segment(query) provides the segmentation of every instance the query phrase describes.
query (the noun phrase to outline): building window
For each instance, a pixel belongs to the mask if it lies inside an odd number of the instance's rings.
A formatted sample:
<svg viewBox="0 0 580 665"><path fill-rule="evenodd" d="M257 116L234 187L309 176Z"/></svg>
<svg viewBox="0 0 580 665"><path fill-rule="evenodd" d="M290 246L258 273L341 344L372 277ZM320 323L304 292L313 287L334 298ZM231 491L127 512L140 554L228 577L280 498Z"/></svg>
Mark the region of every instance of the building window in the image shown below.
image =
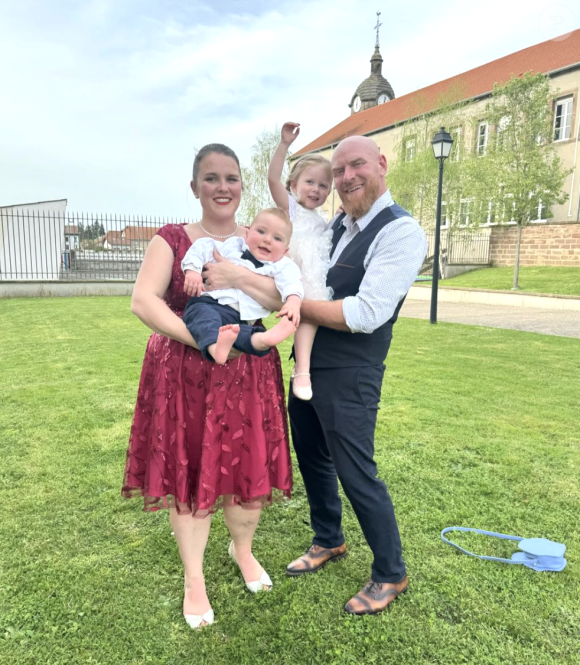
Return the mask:
<svg viewBox="0 0 580 665"><path fill-rule="evenodd" d="M459 212L459 226L466 227L470 224L470 217L471 199L461 199L460 203Z"/></svg>
<svg viewBox="0 0 580 665"><path fill-rule="evenodd" d="M510 201L506 199L513 199L513 194L506 194L503 208L502 213L502 223L509 224L516 224L516 221L514 220L514 216L516 205L513 200L510 205Z"/></svg>
<svg viewBox="0 0 580 665"><path fill-rule="evenodd" d="M486 223L490 225L494 225L496 222L496 207L494 202L489 200L486 219Z"/></svg>
<svg viewBox="0 0 580 665"><path fill-rule="evenodd" d="M462 146L462 127L457 127L455 128L451 129L450 133L453 139L453 144L450 155L450 161L458 162L461 158Z"/></svg>
<svg viewBox="0 0 580 665"><path fill-rule="evenodd" d="M489 124L486 122L480 122L478 126L477 133L477 146L476 150L478 155L482 156L486 154L489 135Z"/></svg>
<svg viewBox="0 0 580 665"><path fill-rule="evenodd" d="M571 95L569 97L558 99L555 106L554 125L554 141L566 140L570 138L572 110L572 103L573 99Z"/></svg>
<svg viewBox="0 0 580 665"><path fill-rule="evenodd" d="M544 223L547 221L544 217L543 219L544 207L541 199L539 199L537 211L537 217L535 220L531 220L533 224L534 223Z"/></svg>
<svg viewBox="0 0 580 665"><path fill-rule="evenodd" d="M536 211L536 218L531 220L532 223L544 223L548 220L544 216L548 211L543 204L542 199L538 197L538 201ZM532 198L533 194L530 192L530 199Z"/></svg>
<svg viewBox="0 0 580 665"><path fill-rule="evenodd" d="M497 146L500 150L505 147L505 142L506 136L505 131L509 126L512 119L508 116L503 116L500 120L497 126L496 131L496 140Z"/></svg>
<svg viewBox="0 0 580 665"><path fill-rule="evenodd" d="M477 219L473 218L471 223L475 223L481 226L488 226L496 224L496 204L491 200L486 203L482 201L479 203L478 208Z"/></svg>
<svg viewBox="0 0 580 665"><path fill-rule="evenodd" d="M446 201L442 201L441 206L441 224L440 228L445 229L449 228L451 223L451 215L449 214L448 205Z"/></svg>
<svg viewBox="0 0 580 665"><path fill-rule="evenodd" d="M404 162L412 162L414 158L416 150L416 143L415 138L410 138L405 140L404 145Z"/></svg>

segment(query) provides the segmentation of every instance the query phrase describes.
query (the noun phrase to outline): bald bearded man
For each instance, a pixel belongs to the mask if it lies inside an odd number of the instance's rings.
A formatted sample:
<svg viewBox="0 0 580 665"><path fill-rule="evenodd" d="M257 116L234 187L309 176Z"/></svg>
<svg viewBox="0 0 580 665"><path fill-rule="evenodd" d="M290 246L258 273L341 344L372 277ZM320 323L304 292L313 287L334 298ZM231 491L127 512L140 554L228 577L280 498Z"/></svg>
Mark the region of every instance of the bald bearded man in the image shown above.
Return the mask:
<svg viewBox="0 0 580 665"><path fill-rule="evenodd" d="M331 157L334 183L345 211L332 222L334 234L327 284L334 289L334 301L303 301L301 318L319 325L311 357L311 381L314 395L311 401L298 400L290 389L289 411L293 443L309 500L313 543L306 553L288 566L287 575L296 576L316 571L329 562L346 556L346 545L341 526L342 507L338 491L338 479L352 506L374 556L370 581L344 607L351 614L374 614L383 610L407 589L408 583L399 533L392 502L384 482L378 478L374 454L374 435L386 358L392 337L392 329L407 293L421 267L427 248L425 235L418 223L393 201L385 182L387 163L374 141L366 137L348 137L339 144Z"/></svg>

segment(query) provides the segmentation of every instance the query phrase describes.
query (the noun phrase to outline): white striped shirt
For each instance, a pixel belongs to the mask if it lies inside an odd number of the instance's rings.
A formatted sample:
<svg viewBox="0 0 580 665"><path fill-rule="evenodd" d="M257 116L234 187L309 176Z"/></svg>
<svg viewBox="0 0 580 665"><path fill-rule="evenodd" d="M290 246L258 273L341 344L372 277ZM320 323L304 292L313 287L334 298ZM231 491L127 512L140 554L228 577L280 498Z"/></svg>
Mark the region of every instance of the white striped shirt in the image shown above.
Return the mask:
<svg viewBox="0 0 580 665"><path fill-rule="evenodd" d="M371 243L364 260L365 274L356 295L344 298L342 307L345 320L351 332L371 333L391 318L399 302L407 293L414 281L421 267L427 251L427 244L425 234L416 220L409 216L404 216L389 223L382 228ZM355 221L347 214L342 222L346 229L339 241L331 259L331 266L336 263L342 252L352 239L370 223L380 212L394 203L388 189L373 205L367 214Z"/></svg>

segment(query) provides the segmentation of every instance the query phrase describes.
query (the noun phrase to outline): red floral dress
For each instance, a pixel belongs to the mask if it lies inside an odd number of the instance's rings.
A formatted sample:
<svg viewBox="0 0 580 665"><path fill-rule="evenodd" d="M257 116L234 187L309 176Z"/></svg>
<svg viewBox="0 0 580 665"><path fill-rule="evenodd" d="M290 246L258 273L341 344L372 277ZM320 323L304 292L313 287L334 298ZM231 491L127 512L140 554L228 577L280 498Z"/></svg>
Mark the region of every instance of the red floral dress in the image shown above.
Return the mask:
<svg viewBox="0 0 580 665"><path fill-rule="evenodd" d="M221 366L203 359L199 351L154 332L147 343L127 455L122 493L127 497L143 495L146 510L157 510L176 500L178 509L203 517L227 502L251 508L271 503L274 494L289 497L292 487L292 473L283 381L279 356L276 348L262 358L244 355ZM180 263L192 243L182 224L163 226L158 233L172 248L174 255L172 278L164 299L172 310L181 317L188 298L184 291L184 276Z"/></svg>

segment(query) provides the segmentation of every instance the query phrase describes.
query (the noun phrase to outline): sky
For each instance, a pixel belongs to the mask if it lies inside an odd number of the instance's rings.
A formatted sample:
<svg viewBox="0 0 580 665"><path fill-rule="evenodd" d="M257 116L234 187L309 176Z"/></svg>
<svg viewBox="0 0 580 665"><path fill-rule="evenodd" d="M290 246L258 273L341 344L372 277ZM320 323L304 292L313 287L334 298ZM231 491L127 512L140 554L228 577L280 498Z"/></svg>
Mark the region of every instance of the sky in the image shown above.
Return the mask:
<svg viewBox="0 0 580 665"><path fill-rule="evenodd" d="M147 215L167 218L198 219L200 208L188 188L194 151L211 142L225 143L236 151L242 163L248 163L255 136L288 120L301 122L301 133L292 149L297 150L350 115L348 104L359 83L368 76L375 43L376 11L381 11L380 44L384 74L398 97L579 27L580 10L575 3L544 0L487 0L484 4L450 0L394 2L359 0L43 0L0 0L0 206L66 198L70 212Z"/></svg>

